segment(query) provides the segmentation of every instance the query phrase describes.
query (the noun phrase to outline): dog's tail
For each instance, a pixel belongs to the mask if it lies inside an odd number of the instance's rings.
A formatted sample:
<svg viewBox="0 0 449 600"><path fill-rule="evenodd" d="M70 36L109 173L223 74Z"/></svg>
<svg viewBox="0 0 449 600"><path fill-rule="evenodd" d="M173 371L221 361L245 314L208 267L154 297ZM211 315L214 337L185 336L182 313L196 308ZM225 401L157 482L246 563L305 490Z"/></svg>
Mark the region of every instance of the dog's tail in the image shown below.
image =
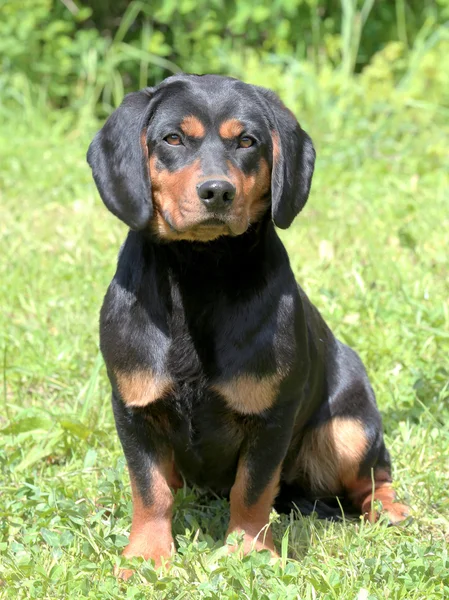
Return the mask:
<svg viewBox="0 0 449 600"><path fill-rule="evenodd" d="M338 521L342 520L346 517L353 517L357 514L353 506L349 505L344 498L332 497L322 497L318 498L312 497L304 490L298 486L282 483L279 494L276 499L274 507L278 513L289 514L292 510L297 511L304 516L309 516L314 514L320 519L325 519L334 521Z"/></svg>

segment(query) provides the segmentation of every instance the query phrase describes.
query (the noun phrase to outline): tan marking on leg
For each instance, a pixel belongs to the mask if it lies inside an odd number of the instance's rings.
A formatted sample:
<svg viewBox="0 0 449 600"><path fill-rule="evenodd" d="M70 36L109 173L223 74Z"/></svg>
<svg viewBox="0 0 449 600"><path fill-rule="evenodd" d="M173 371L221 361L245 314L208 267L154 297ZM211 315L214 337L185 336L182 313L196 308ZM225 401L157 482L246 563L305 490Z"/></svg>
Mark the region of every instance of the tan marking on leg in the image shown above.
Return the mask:
<svg viewBox="0 0 449 600"><path fill-rule="evenodd" d="M202 122L196 117L192 115L184 117L180 125L181 129L186 136L199 138L204 137L205 133L205 128Z"/></svg>
<svg viewBox="0 0 449 600"><path fill-rule="evenodd" d="M337 494L342 490L345 481L357 477L359 467L367 449L367 441L365 432L362 423L355 419L340 417L335 417L325 424L306 433L296 462L297 468L301 474L305 475L313 492L318 493Z"/></svg>
<svg viewBox="0 0 449 600"><path fill-rule="evenodd" d="M277 468L268 484L256 502L249 506L246 501L249 477L245 463L239 465L235 482L230 492L230 521L227 534L244 531L243 550L245 554L253 549L260 550L269 549L273 556L277 556L274 545L271 528L267 527L271 510L279 488L281 465ZM237 547L231 547L229 551L235 551Z"/></svg>
<svg viewBox="0 0 449 600"><path fill-rule="evenodd" d="M238 137L242 133L244 128L242 123L238 119L230 119L222 122L219 128L219 133L222 138L228 139L232 139Z"/></svg>
<svg viewBox="0 0 449 600"><path fill-rule="evenodd" d="M168 482L172 467L172 463L168 462L160 466L154 466L152 470L151 493L151 502L148 506L141 496L133 477L130 472L132 490L133 506L133 517L128 547L124 549L123 554L126 558L137 557L154 560L156 565L160 566L163 560L169 558L173 551L174 545L171 527L173 498ZM126 569L119 574L122 578L128 579L134 571Z"/></svg>
<svg viewBox="0 0 449 600"><path fill-rule="evenodd" d="M406 519L410 513L410 509L406 505L395 502L396 494L392 487L391 480L391 476L386 470L378 470L374 472L374 482L369 478L356 479L346 483L346 488L350 499L354 505L360 508L362 514L371 523L377 521L381 514L386 514L389 518L391 524L396 524ZM380 501L382 505L381 513L375 505L375 501Z"/></svg>
<svg viewBox="0 0 449 600"><path fill-rule="evenodd" d="M387 471L380 469L374 472L374 488L370 478L359 478L359 471L361 463L368 449L366 436L362 423L358 420L339 417L333 419L324 425L307 433L302 444L297 463L298 470L307 477L312 491L316 494L335 494L346 492L350 500L371 523L379 519L379 513L373 505L374 501L380 501L382 505L382 511L388 515L392 524L397 523L405 519L409 514L409 509L404 504L395 503L395 493L391 486L391 476Z"/></svg>
<svg viewBox="0 0 449 600"><path fill-rule="evenodd" d="M234 410L243 414L258 414L270 408L276 399L280 382L280 376L277 374L262 378L251 375L241 375L230 381L216 384L211 387L225 398L228 405Z"/></svg>
<svg viewBox="0 0 449 600"><path fill-rule="evenodd" d="M155 375L150 369L143 371L135 371L130 373L120 372L115 373L118 389L122 398L127 406L136 407L144 407L160 399L172 390L173 386L172 380L168 377Z"/></svg>

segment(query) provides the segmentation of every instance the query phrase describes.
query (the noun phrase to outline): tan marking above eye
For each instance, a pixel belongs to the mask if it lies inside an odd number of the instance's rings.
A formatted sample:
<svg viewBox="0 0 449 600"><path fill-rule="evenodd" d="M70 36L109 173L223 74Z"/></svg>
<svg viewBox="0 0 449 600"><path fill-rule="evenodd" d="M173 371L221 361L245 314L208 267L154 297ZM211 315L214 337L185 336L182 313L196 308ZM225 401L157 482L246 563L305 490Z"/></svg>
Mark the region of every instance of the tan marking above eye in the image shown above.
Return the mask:
<svg viewBox="0 0 449 600"><path fill-rule="evenodd" d="M204 137L205 133L205 128L202 122L196 117L192 115L184 117L180 125L181 129L186 136L199 138Z"/></svg>
<svg viewBox="0 0 449 600"><path fill-rule="evenodd" d="M268 409L272 406L276 399L279 387L280 379L278 374L272 375L267 377L259 378L253 375L244 374L224 383L213 384L212 388L225 398L227 404L235 411L244 414L258 414Z"/></svg>
<svg viewBox="0 0 449 600"><path fill-rule="evenodd" d="M156 375L149 369L147 370L135 371L130 373L120 372L115 373L118 389L123 400L127 406L136 407L144 407L160 399L172 390L173 386L173 382L169 377L161 375Z"/></svg>
<svg viewBox="0 0 449 600"><path fill-rule="evenodd" d="M243 124L237 119L230 119L225 121L221 124L219 129L219 133L222 138L229 139L237 138L243 132L244 128Z"/></svg>

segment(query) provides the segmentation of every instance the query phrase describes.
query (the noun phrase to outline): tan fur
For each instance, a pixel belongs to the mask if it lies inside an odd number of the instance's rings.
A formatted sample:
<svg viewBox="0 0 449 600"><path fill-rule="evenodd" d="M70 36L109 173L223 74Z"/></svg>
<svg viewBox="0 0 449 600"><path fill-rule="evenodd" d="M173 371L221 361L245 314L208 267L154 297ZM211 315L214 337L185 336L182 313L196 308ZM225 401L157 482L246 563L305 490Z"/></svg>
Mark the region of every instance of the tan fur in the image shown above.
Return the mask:
<svg viewBox="0 0 449 600"><path fill-rule="evenodd" d="M246 221L247 225L258 221L268 208L270 203L267 194L269 190L271 179L268 164L263 158L260 162L258 172L247 175L230 163L228 165L231 181L235 185L237 192L234 201L234 210L240 213L242 222Z"/></svg>
<svg viewBox="0 0 449 600"><path fill-rule="evenodd" d="M149 505L144 502L140 494L131 472L131 480L133 503L133 516L129 542L123 553L126 558L141 557L154 560L159 567L163 559L169 558L174 548L174 544L171 527L172 515L173 497L167 481L172 469L172 464L168 462L159 466L153 466L152 470L151 493L151 501ZM127 579L133 574L132 570L124 570L119 574L123 579Z"/></svg>
<svg viewBox="0 0 449 600"><path fill-rule="evenodd" d="M152 230L162 239L169 240L210 241L224 235L238 235L244 232L252 222L256 222L269 207L268 193L270 184L270 176L268 164L265 160L261 160L258 171L248 176L229 163L230 180L236 186L236 195L226 221L223 225L203 226L200 222L206 220L211 216L197 195L197 184L214 177L210 176L205 178L202 174L199 159L175 172L159 169L155 156L149 159L149 168L152 186L154 214L150 223Z"/></svg>
<svg viewBox="0 0 449 600"><path fill-rule="evenodd" d="M243 124L237 119L233 118L225 121L220 125L219 132L220 136L225 139L232 139L238 137L243 131Z"/></svg>
<svg viewBox="0 0 449 600"><path fill-rule="evenodd" d="M202 122L196 117L192 115L184 117L180 125L181 129L186 136L200 138L205 136L205 128Z"/></svg>
<svg viewBox="0 0 449 600"><path fill-rule="evenodd" d="M376 469L373 474L373 480L370 478L356 478L352 481L348 480L346 484L348 495L354 505L360 508L361 512L369 522L374 522L379 518L380 513L375 503L379 502L382 504L381 512L387 515L391 524L396 524L409 517L410 509L405 505L395 502L396 494L391 485L391 474L381 469Z"/></svg>
<svg viewBox="0 0 449 600"><path fill-rule="evenodd" d="M277 374L272 376L261 378L246 374L237 377L230 381L213 385L213 389L221 394L232 409L243 414L258 414L271 407L276 398L279 387L280 379Z"/></svg>
<svg viewBox="0 0 449 600"><path fill-rule="evenodd" d="M379 519L379 512L374 505L376 501L382 502L382 512L386 513L393 524L398 523L409 516L409 510L407 506L395 502L395 493L391 486L391 474L383 469L374 469L373 478L359 477L360 466L368 449L368 442L361 422L356 419L336 417L324 425L307 433L304 438L296 463L296 471L308 480L312 493L329 495L345 492L350 500L371 523Z"/></svg>
<svg viewBox="0 0 449 600"><path fill-rule="evenodd" d="M367 441L363 426L358 420L349 418L335 417L324 425L306 433L296 463L299 471L306 476L312 491L316 493L332 493L336 494L342 490L346 481L356 478L362 460L367 449Z"/></svg>
<svg viewBox="0 0 449 600"><path fill-rule="evenodd" d="M149 161L153 196L154 214L150 224L154 232L162 239L171 240L208 241L229 233L227 226L198 226L198 222L208 218L206 210L202 205L197 193L196 186L200 179L201 172L199 159L180 170L172 173L167 170L158 170L156 160L153 156Z"/></svg>
<svg viewBox="0 0 449 600"><path fill-rule="evenodd" d="M149 162L153 196L154 214L150 224L154 232L162 239L170 240L209 241L221 236L229 234L229 228L224 224L220 226L198 226L199 222L208 218L207 210L202 205L197 193L196 187L200 179L201 172L199 159L178 171L158 170L155 157L151 157Z"/></svg>
<svg viewBox="0 0 449 600"><path fill-rule="evenodd" d="M227 534L244 531L243 551L247 553L254 548L257 550L268 549L276 556L271 529L267 527L272 506L279 489L281 466L277 468L265 489L255 503L249 506L246 500L249 478L246 464L242 460L239 464L235 482L230 492L230 521Z"/></svg>
<svg viewBox="0 0 449 600"><path fill-rule="evenodd" d="M274 164L279 160L280 154L280 144L279 137L277 133L278 132L273 131L272 134L272 142L273 160L273 164Z"/></svg>
<svg viewBox="0 0 449 600"><path fill-rule="evenodd" d="M127 406L138 407L143 407L152 403L161 398L171 390L173 385L170 378L163 376L158 376L152 373L150 369L140 371L136 371L129 373L119 372L115 373L115 376L120 394Z"/></svg>

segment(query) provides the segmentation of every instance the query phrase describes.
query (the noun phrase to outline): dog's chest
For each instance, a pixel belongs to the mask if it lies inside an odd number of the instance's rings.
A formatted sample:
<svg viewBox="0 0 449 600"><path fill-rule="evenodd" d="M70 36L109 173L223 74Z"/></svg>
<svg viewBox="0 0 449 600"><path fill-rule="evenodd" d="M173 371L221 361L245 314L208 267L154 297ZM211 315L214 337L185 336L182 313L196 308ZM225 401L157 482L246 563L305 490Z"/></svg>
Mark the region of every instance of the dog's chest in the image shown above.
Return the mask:
<svg viewBox="0 0 449 600"><path fill-rule="evenodd" d="M240 403L240 398L246 396L248 405L244 412L252 413L256 397L265 397L265 402L269 402L268 397L272 395L280 380L287 375L295 362L297 343L295 336L294 310L289 298L281 296L276 303L262 303L252 299L246 302L232 302L227 298L218 296L215 302L202 307L200 298L195 298L192 306L175 306L170 319L170 332L165 355L164 370L176 383L204 384L211 390L227 398L236 405Z"/></svg>

